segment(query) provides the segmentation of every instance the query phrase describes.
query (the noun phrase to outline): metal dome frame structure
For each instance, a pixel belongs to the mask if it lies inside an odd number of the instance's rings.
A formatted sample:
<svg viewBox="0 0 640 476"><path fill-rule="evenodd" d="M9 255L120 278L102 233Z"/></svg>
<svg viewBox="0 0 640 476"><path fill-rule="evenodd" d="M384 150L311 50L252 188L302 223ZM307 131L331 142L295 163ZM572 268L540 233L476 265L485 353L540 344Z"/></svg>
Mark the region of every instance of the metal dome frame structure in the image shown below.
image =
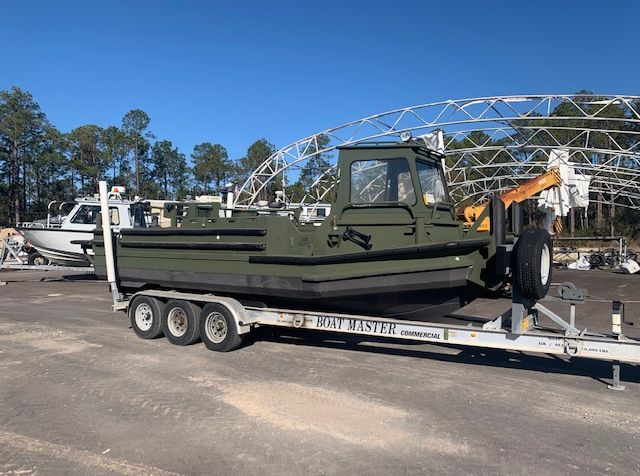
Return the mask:
<svg viewBox="0 0 640 476"><path fill-rule="evenodd" d="M592 201L640 209L640 96L577 94L573 95L522 95L489 97L442 101L383 112L335 127L294 142L278 150L260 165L244 183L235 198L233 206L242 207L251 206L263 195L267 185L275 180L280 185L290 183L310 159L320 156L331 165L317 176L302 202L311 204L326 201L338 179L335 175L336 148L374 141L398 141L402 132L409 131L415 136L439 130L443 131L445 146L445 169L450 191L457 204L483 202L493 193L514 187L546 170L549 153L555 149L569 150L569 160L575 164L577 171L591 176L590 196Z"/></svg>

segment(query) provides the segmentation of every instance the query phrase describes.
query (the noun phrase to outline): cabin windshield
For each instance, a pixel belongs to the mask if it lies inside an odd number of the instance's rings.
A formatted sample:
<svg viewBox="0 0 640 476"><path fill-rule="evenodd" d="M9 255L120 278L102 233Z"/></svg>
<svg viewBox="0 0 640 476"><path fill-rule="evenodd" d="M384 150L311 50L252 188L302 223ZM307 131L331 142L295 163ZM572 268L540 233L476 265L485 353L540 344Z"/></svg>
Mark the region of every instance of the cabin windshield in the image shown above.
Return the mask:
<svg viewBox="0 0 640 476"><path fill-rule="evenodd" d="M417 161L416 165L423 198L425 205L431 205L437 203L448 203L448 199L441 171L437 166L425 162Z"/></svg>
<svg viewBox="0 0 640 476"><path fill-rule="evenodd" d="M351 203L369 203L402 202L412 205L417 201L409 167L407 160L403 158L390 159L368 160L354 161L351 165L351 178L350 199Z"/></svg>
<svg viewBox="0 0 640 476"><path fill-rule="evenodd" d="M97 220L98 215L100 212L100 206L96 205L81 205L77 211L71 219L70 222L74 224L82 224L95 225ZM117 207L110 207L110 221L112 225L119 225L120 223L119 211Z"/></svg>

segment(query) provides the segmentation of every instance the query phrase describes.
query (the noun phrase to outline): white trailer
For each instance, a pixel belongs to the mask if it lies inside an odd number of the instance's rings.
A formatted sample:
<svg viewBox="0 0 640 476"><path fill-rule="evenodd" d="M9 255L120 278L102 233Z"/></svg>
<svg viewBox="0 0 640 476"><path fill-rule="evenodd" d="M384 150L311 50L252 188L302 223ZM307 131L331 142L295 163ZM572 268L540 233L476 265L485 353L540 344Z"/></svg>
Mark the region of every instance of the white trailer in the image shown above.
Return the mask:
<svg viewBox="0 0 640 476"><path fill-rule="evenodd" d="M621 333L608 335L597 334L578 329L537 302L519 322L519 332L512 332L512 316L521 305L515 303L509 312L483 325L459 325L430 322L410 321L361 315L339 314L245 306L235 299L216 295L163 290L145 290L115 302L114 310L128 311L134 331L142 338L155 338L164 335L174 344L187 345L196 342L199 337L210 350L226 352L239 348L244 337L257 327L266 326L324 331L365 336L463 346L467 346L578 357L609 361L613 363L613 382L610 388L621 391L619 363L640 364L640 340L628 338ZM537 322L541 314L551 318L563 328L557 331L541 329ZM622 318L620 306L615 303L612 318L612 330L619 329Z"/></svg>

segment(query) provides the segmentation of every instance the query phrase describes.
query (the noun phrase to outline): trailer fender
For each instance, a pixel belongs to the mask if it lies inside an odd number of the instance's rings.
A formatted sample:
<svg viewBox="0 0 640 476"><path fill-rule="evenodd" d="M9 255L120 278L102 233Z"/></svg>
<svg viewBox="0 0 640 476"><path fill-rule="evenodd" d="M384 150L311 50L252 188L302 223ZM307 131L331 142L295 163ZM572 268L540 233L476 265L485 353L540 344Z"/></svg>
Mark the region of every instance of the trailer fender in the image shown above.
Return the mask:
<svg viewBox="0 0 640 476"><path fill-rule="evenodd" d="M247 322L247 318L246 311L243 305L235 299L223 297L217 297L216 299L208 302L217 302L223 305L228 308L231 312L234 318L236 325L238 334L242 335L251 332L251 326Z"/></svg>

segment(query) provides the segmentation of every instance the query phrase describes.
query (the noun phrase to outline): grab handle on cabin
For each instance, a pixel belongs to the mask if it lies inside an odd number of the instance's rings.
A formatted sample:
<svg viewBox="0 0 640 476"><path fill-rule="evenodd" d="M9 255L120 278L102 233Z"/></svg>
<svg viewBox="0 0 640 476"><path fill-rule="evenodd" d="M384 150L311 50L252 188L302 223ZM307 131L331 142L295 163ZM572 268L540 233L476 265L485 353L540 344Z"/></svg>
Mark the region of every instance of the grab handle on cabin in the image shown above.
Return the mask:
<svg viewBox="0 0 640 476"><path fill-rule="evenodd" d="M347 226L345 231L343 234L343 240L347 240L351 241L367 250L371 249L372 245L370 244L371 236L354 230L351 226Z"/></svg>

